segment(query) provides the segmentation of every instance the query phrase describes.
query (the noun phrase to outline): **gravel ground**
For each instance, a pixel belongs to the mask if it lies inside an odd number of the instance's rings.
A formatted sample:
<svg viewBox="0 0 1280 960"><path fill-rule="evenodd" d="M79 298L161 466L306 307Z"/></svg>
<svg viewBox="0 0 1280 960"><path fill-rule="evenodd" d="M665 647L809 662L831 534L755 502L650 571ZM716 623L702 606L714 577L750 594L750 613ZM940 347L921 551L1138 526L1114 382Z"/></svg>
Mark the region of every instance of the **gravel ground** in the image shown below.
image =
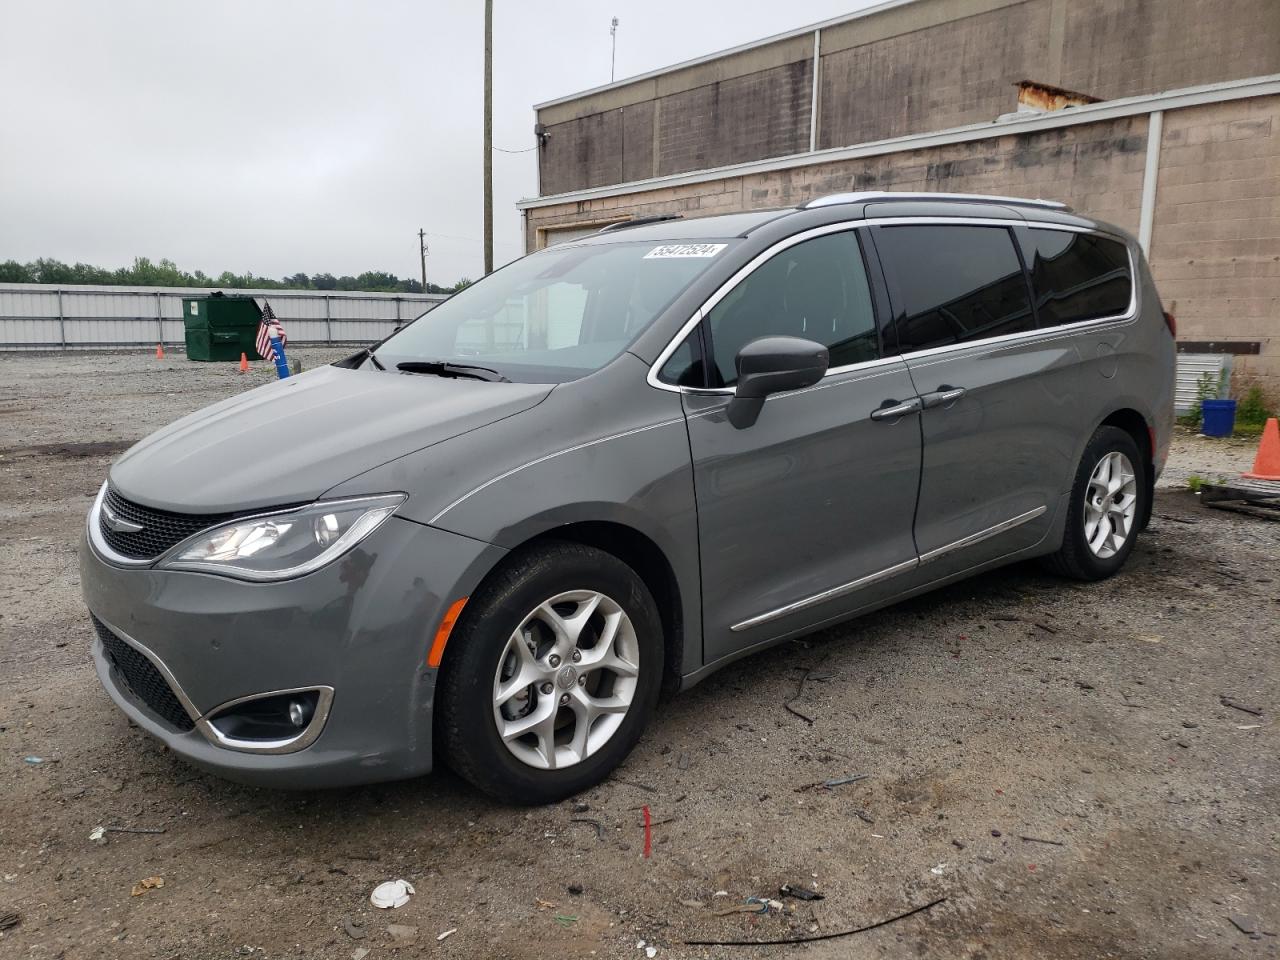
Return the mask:
<svg viewBox="0 0 1280 960"><path fill-rule="evenodd" d="M1259 438L1210 438L1178 426L1175 430L1169 461L1158 480L1158 487L1170 489L1185 489L1192 475L1208 481L1232 480L1251 468L1258 448Z"/></svg>
<svg viewBox="0 0 1280 960"><path fill-rule="evenodd" d="M1161 490L1152 523L1122 574L1095 586L1066 583L1023 565L981 577L743 661L663 704L656 723L617 776L573 801L538 810L508 809L481 798L447 772L405 783L302 795L233 786L192 770L127 722L100 691L87 654L91 630L79 599L75 547L85 512L113 456L154 427L272 375L265 364L243 377L231 367L121 355L0 357L0 599L0 911L20 914L18 925L0 934L0 957L156 957L418 957L646 957L640 941L663 957L1215 958L1280 956L1280 616L1280 524L1203 508L1184 490ZM1179 437L1169 475L1248 466L1253 448ZM876 922L945 897L930 910L878 929L805 947L687 946L686 940L774 939L825 934ZM718 914L752 896L774 897L783 882L820 890L823 901L786 900L786 912ZM379 881L402 877L418 892L397 911L374 911L367 897ZM652 811L653 855L643 857L642 806ZM100 825L163 830L159 833L108 832L102 845L89 836ZM860 774L866 779L828 788L821 783ZM1261 715L1223 705L1223 695ZM300 351L308 367L325 357Z"/></svg>

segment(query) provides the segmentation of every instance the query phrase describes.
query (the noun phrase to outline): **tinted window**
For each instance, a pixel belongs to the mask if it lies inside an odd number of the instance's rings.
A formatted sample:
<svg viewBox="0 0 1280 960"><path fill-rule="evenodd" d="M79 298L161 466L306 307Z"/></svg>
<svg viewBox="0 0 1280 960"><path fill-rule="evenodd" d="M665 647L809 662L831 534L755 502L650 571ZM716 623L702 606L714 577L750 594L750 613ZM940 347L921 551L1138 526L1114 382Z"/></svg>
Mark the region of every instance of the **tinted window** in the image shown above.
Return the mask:
<svg viewBox="0 0 1280 960"><path fill-rule="evenodd" d="M876 235L876 246L895 280L895 328L900 351L905 352L1035 329L1026 281L1009 231L1002 227L922 225L881 228Z"/></svg>
<svg viewBox="0 0 1280 960"><path fill-rule="evenodd" d="M811 339L829 348L831 368L871 360L878 356L878 341L869 287L857 237L853 230L815 238L790 247L765 262L718 303L708 316L719 385L730 386L736 382L736 354L746 343L763 336L784 335Z"/></svg>
<svg viewBox="0 0 1280 960"><path fill-rule="evenodd" d="M699 349L696 329L685 338L659 370L658 379L663 382L679 386L700 387L706 386L706 382L701 357L703 352Z"/></svg>
<svg viewBox="0 0 1280 960"><path fill-rule="evenodd" d="M1095 235L1033 228L1027 232L1030 237L1028 263L1041 326L1051 326L1126 313L1129 306L1132 287L1128 254L1123 243Z"/></svg>

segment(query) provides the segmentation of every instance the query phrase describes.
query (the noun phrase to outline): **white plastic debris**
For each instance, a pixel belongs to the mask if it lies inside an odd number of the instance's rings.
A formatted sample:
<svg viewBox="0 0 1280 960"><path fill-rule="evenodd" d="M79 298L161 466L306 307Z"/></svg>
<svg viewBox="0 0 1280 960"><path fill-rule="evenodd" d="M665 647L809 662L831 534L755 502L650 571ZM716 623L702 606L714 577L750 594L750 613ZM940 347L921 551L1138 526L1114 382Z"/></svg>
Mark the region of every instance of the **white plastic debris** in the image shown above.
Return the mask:
<svg viewBox="0 0 1280 960"><path fill-rule="evenodd" d="M930 872L935 875L942 875L945 871L948 865L946 862L939 864L932 868Z"/></svg>
<svg viewBox="0 0 1280 960"><path fill-rule="evenodd" d="M376 907L382 909L398 908L407 903L411 895L415 893L414 887L409 882L402 879L380 883L373 891L370 898L372 904Z"/></svg>
<svg viewBox="0 0 1280 960"><path fill-rule="evenodd" d="M449 928L436 937L437 941L443 941L455 933L456 933L458 928Z"/></svg>
<svg viewBox="0 0 1280 960"><path fill-rule="evenodd" d="M98 826L93 829L88 838L93 842L100 844L107 844L106 834L106 830L104 826Z"/></svg>
<svg viewBox="0 0 1280 960"><path fill-rule="evenodd" d="M657 952L657 948L653 946L649 946L645 948L646 957L650 960L656 956Z"/></svg>

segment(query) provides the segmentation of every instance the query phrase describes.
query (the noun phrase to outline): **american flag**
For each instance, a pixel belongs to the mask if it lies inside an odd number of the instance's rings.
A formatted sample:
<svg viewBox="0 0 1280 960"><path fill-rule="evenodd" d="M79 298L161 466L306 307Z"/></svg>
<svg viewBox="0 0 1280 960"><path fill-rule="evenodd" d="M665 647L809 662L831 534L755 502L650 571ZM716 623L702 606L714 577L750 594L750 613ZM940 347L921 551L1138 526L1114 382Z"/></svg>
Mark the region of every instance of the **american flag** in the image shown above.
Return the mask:
<svg viewBox="0 0 1280 960"><path fill-rule="evenodd" d="M262 316L256 339L256 348L260 356L265 359L272 359L273 355L270 344L270 330L274 327L282 346L286 345L287 339L284 329L272 310L268 302L263 301L261 309Z"/></svg>

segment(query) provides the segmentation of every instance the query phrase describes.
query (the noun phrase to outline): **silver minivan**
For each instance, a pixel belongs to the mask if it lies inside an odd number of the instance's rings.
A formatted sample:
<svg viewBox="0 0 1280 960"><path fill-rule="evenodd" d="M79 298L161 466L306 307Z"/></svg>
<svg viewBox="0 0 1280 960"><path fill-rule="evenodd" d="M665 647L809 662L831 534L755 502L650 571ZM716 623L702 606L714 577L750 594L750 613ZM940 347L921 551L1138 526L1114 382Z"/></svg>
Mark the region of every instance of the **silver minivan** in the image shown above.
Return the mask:
<svg viewBox="0 0 1280 960"><path fill-rule="evenodd" d="M172 424L136 445L114 464L89 514L80 562L98 672L110 697L138 724L196 765L240 781L287 787L338 785L422 775L438 756L480 789L515 803L551 802L602 780L638 742L660 699L746 654L996 566L1038 556L1066 577L1097 581L1121 568L1150 516L1153 483L1166 458L1173 416L1175 340L1139 246L1126 232L1042 201L956 195L850 194L815 199L799 208L702 218L634 220L517 260L350 359L235 396Z"/></svg>

